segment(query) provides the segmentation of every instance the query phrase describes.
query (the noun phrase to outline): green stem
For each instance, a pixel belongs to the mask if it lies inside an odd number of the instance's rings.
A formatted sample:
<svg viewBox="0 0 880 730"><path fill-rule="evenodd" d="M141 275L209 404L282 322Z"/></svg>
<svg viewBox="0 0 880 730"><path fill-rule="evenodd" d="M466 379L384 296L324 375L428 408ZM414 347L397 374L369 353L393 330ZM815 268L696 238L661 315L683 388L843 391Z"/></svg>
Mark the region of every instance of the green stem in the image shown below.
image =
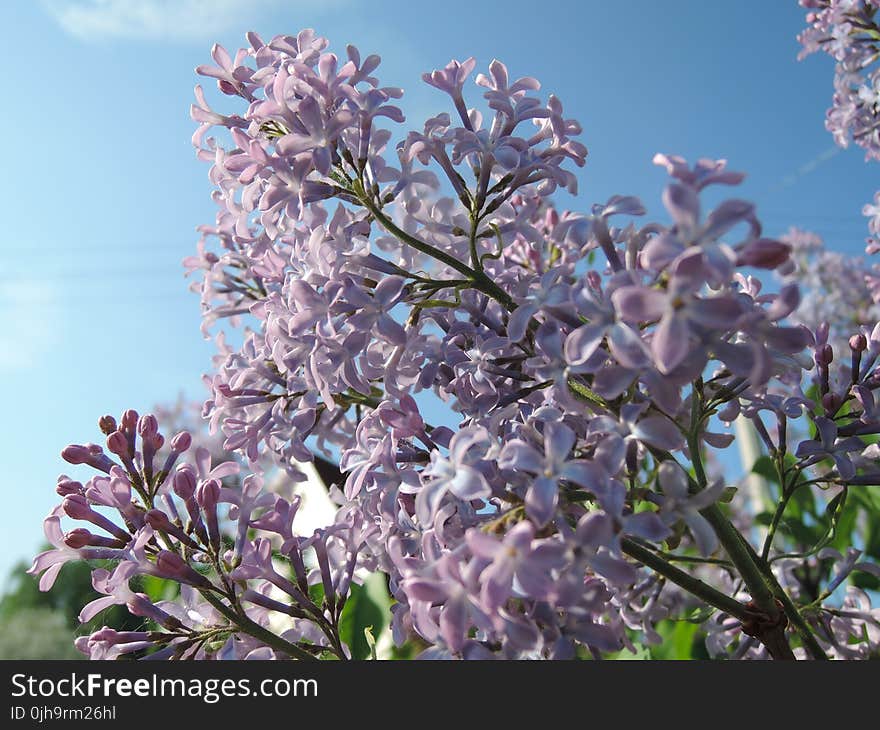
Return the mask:
<svg viewBox="0 0 880 730"><path fill-rule="evenodd" d="M480 291L495 299L510 311L516 308L512 298L483 272L477 271L449 254L415 237L401 229L380 210L367 195L359 195L360 201L383 228L403 242L417 250L445 264L462 274Z"/></svg>
<svg viewBox="0 0 880 730"><path fill-rule="evenodd" d="M782 605L784 611L790 622L795 628L813 659L820 660L828 660L828 657L817 640L812 630L804 619L800 611L776 579L769 567L762 562L749 544L745 543L746 548L756 563L766 566L766 576L772 592Z"/></svg>
<svg viewBox="0 0 880 730"><path fill-rule="evenodd" d="M700 512L711 525L722 545L743 579L756 606L771 618L778 617L779 609L775 601L775 597L770 585L758 564L753 560L742 536L726 517L717 505L711 505Z"/></svg>
<svg viewBox="0 0 880 730"><path fill-rule="evenodd" d="M621 542L622 551L707 603L742 621L747 621L752 617L747 608L742 604L707 584L665 561L655 553L641 546L631 539L623 538Z"/></svg>
<svg viewBox="0 0 880 730"><path fill-rule="evenodd" d="M781 611L776 601L776 596L757 556L745 539L726 517L718 505L714 503L700 512L706 518L743 580L757 610L766 615L769 624L779 624ZM691 426L688 436L688 445L696 479L698 492L706 489L707 482L701 456L699 434L703 418L696 388L692 393L692 409ZM774 658L793 659L794 655L784 635L784 628L779 625L764 632L758 637Z"/></svg>
<svg viewBox="0 0 880 730"><path fill-rule="evenodd" d="M773 540L778 529L779 524L787 506L789 499L784 493L775 510L762 548L761 559L766 562L769 558L769 554Z"/></svg>
<svg viewBox="0 0 880 730"><path fill-rule="evenodd" d="M471 229L469 239L471 266L476 272L483 272L483 267L477 249L477 237L476 239L478 223L476 216L472 214L471 221Z"/></svg>
<svg viewBox="0 0 880 730"><path fill-rule="evenodd" d="M735 569L732 563L724 559L672 553L657 549L652 545L645 541L636 539L637 544L650 550L659 557L671 563L677 562L688 563L713 565L730 570Z"/></svg>
<svg viewBox="0 0 880 730"><path fill-rule="evenodd" d="M200 590L201 595L215 608L244 632L262 641L266 644L284 653L301 660L314 660L313 656L299 647L287 641L261 626L246 616L238 614L207 590Z"/></svg>

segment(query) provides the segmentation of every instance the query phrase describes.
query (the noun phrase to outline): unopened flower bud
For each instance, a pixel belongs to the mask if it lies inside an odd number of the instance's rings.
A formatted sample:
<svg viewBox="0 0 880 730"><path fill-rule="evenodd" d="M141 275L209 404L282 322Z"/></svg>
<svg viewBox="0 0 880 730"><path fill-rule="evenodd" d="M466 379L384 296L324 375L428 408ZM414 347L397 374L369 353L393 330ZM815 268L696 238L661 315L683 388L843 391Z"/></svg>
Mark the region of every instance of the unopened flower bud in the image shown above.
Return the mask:
<svg viewBox="0 0 880 730"><path fill-rule="evenodd" d="M70 494L63 499L62 506L65 512L70 518L81 520L90 520L95 513L84 496L80 494Z"/></svg>
<svg viewBox="0 0 880 730"><path fill-rule="evenodd" d="M158 431L158 425L156 417L151 414L146 414L139 419L138 424L138 432L141 437L145 439L154 436Z"/></svg>
<svg viewBox="0 0 880 730"><path fill-rule="evenodd" d="M824 344L817 347L815 358L818 365L823 366L829 365L833 360L833 350L830 344Z"/></svg>
<svg viewBox="0 0 880 730"><path fill-rule="evenodd" d="M93 509L86 497L80 494L69 494L62 502L62 508L67 515L73 519L87 521L102 528L124 542L130 540L130 534L117 525L108 518Z"/></svg>
<svg viewBox="0 0 880 730"><path fill-rule="evenodd" d="M191 567L187 562L174 552L167 550L163 550L158 553L156 560L156 567L164 576L178 581L179 582L195 586L210 587L211 585L210 581Z"/></svg>
<svg viewBox="0 0 880 730"><path fill-rule="evenodd" d="M827 413L835 413L838 409L841 403L841 397L832 393L827 393L822 398L822 403L823 407Z"/></svg>
<svg viewBox="0 0 880 730"><path fill-rule="evenodd" d="M118 539L97 535L84 528L76 528L64 534L64 542L67 546L75 549L79 549L85 547L98 547L119 548L124 546L124 543Z"/></svg>
<svg viewBox="0 0 880 730"><path fill-rule="evenodd" d="M859 334L854 335L849 338L849 345L852 350L858 352L862 352L867 349L867 340L864 334L859 333Z"/></svg>
<svg viewBox="0 0 880 730"><path fill-rule="evenodd" d="M759 239L752 242L739 252L737 264L765 269L774 269L788 260L791 252L791 245L771 239Z"/></svg>
<svg viewBox="0 0 880 730"><path fill-rule="evenodd" d="M122 426L125 431L133 431L137 425L139 417L137 411L130 409L124 412L122 416Z"/></svg>
<svg viewBox="0 0 880 730"><path fill-rule="evenodd" d="M108 435L106 443L109 451L121 457L128 456L128 440L123 432L117 430Z"/></svg>
<svg viewBox="0 0 880 730"><path fill-rule="evenodd" d="M92 455L88 449L82 445L71 444L64 448L61 453L63 459L69 463L74 464L79 464L86 463Z"/></svg>
<svg viewBox="0 0 880 730"><path fill-rule="evenodd" d="M84 528L77 528L67 532L64 536L64 543L69 547L77 549L87 546L91 546L93 544L92 540L94 536L91 532Z"/></svg>
<svg viewBox="0 0 880 730"><path fill-rule="evenodd" d="M210 479L199 486L196 497L203 509L208 510L216 508L220 498L221 486L218 479Z"/></svg>
<svg viewBox="0 0 880 730"><path fill-rule="evenodd" d="M210 479L203 483L199 488L197 492L197 499L205 515L205 521L207 525L208 536L211 544L215 549L220 547L220 535L217 511L217 505L220 498L221 490L221 486L219 480L215 479Z"/></svg>
<svg viewBox="0 0 880 730"><path fill-rule="evenodd" d="M181 453L187 451L190 447L192 442L192 438L189 432L183 431L177 434L172 438L171 445L172 450L177 453Z"/></svg>
<svg viewBox="0 0 880 730"><path fill-rule="evenodd" d="M117 430L117 424L115 419L110 415L104 415L99 420L98 424L100 429L103 434L108 435Z"/></svg>
<svg viewBox="0 0 880 730"><path fill-rule="evenodd" d="M171 629L179 628L182 625L179 620L169 614L154 604L145 593L136 593L131 596L126 604L127 608L133 615L151 619L157 623Z"/></svg>
<svg viewBox="0 0 880 730"><path fill-rule="evenodd" d="M74 464L87 464L94 468L108 473L113 464L112 460L104 454L103 450L100 446L93 444L79 445L75 443L64 448L61 453L62 458L69 463Z"/></svg>
<svg viewBox="0 0 880 730"><path fill-rule="evenodd" d="M189 465L183 465L175 472L172 483L174 492L183 500L187 500L191 498L195 491L197 483L196 476Z"/></svg>
<svg viewBox="0 0 880 730"><path fill-rule="evenodd" d="M158 531L166 532L174 527L165 513L157 509L152 509L147 512L145 516L145 520L148 525L155 530Z"/></svg>
<svg viewBox="0 0 880 730"><path fill-rule="evenodd" d="M56 493L63 497L72 494L83 494L83 484L77 481L72 480L65 475L61 475L58 479L56 487Z"/></svg>
<svg viewBox="0 0 880 730"><path fill-rule="evenodd" d="M98 641L106 643L110 645L125 644L136 642L148 641L150 635L148 632L136 631L125 631L121 632L109 627L103 627L90 636L94 641Z"/></svg>

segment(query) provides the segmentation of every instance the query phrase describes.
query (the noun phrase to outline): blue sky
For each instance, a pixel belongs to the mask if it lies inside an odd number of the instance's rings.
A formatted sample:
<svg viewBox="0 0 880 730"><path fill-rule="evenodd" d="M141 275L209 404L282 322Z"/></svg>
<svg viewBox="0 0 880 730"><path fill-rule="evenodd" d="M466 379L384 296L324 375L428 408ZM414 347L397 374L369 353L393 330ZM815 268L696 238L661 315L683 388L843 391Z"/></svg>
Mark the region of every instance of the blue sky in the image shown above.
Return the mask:
<svg viewBox="0 0 880 730"><path fill-rule="evenodd" d="M495 56L507 63L512 75L534 75L564 102L567 114L580 120L590 152L578 199L560 198L561 206L583 209L616 193L637 194L656 212L665 174L650 163L655 152L724 158L749 176L736 195L755 200L768 234L780 234L793 224L820 232L830 248L859 254L866 229L859 211L878 186L877 169L865 163L858 148L837 152L822 123L831 96L832 62L823 56L796 62L803 11L794 0L744 0L734 3L677 0L612 3L602 0L552 3L447 1L441 4L379 0L281 1L19 0L0 4L0 24L9 40L0 136L5 143L0 184L0 372L5 394L0 430L3 459L3 549L0 553L0 577L18 560L30 557L41 541L41 520L56 501L54 478L68 468L57 454L66 443L98 440L98 416L175 400L179 393L202 398L201 374L209 369L213 346L200 337L198 300L187 289L179 262L194 249L196 226L214 219L206 165L197 162L189 142L194 126L188 115L197 64L206 63L213 40L234 51L252 28L267 37L312 26L343 53L346 42L383 56L382 83L406 88L403 106L414 128L426 116L446 109L443 95L420 82L421 73L474 54L483 69Z"/></svg>

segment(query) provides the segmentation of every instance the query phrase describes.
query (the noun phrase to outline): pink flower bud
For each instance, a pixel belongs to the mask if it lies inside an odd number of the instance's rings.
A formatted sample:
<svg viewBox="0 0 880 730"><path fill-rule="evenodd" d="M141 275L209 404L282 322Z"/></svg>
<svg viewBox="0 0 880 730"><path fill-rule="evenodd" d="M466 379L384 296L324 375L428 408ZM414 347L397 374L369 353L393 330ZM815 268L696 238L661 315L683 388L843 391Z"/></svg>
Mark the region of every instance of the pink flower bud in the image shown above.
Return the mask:
<svg viewBox="0 0 880 730"><path fill-rule="evenodd" d="M146 523L152 528L157 531L167 532L169 528L173 529L173 526L166 514L160 510L152 509L147 512L145 518Z"/></svg>
<svg viewBox="0 0 880 730"><path fill-rule="evenodd" d="M138 424L138 432L143 439L150 437L155 436L158 431L158 425L157 420L153 414L146 414L139 419Z"/></svg>
<svg viewBox="0 0 880 730"><path fill-rule="evenodd" d="M94 510L83 495L77 494L72 494L65 497L62 503L62 508L67 515L73 519L88 521L102 528L123 542L127 542L130 538L130 534L102 514Z"/></svg>
<svg viewBox="0 0 880 730"><path fill-rule="evenodd" d="M100 429L103 434L108 435L117 430L117 424L115 419L110 415L104 415L99 420L98 424Z"/></svg>
<svg viewBox="0 0 880 730"><path fill-rule="evenodd" d="M153 603L146 594L140 593L136 593L131 596L127 602L126 605L132 615L148 618L153 620L157 623L171 629L178 628L182 625L179 620L164 611Z"/></svg>
<svg viewBox="0 0 880 730"><path fill-rule="evenodd" d="M64 543L69 547L76 549L93 545L93 539L95 536L88 530L84 528L75 528L64 535Z"/></svg>
<svg viewBox="0 0 880 730"><path fill-rule="evenodd" d="M80 482L72 480L65 475L59 477L56 487L56 493L63 497L73 494L82 494L83 490L83 486Z"/></svg>
<svg viewBox="0 0 880 730"><path fill-rule="evenodd" d="M137 411L130 409L124 412L122 416L122 425L124 430L129 431L133 431L137 425L139 417Z"/></svg>
<svg viewBox="0 0 880 730"><path fill-rule="evenodd" d="M108 435L106 443L109 451L121 457L128 457L128 440L123 432L118 430Z"/></svg>
<svg viewBox="0 0 880 730"><path fill-rule="evenodd" d="M849 345L851 349L857 352L862 352L867 349L867 340L864 334L859 333L850 337L849 341Z"/></svg>
<svg viewBox="0 0 880 730"><path fill-rule="evenodd" d="M827 413L835 413L841 403L841 398L833 393L827 393L822 398L823 407Z"/></svg>
<svg viewBox="0 0 880 730"><path fill-rule="evenodd" d="M81 445L71 444L64 448L61 453L62 458L69 463L74 464L82 464L87 462L91 455L87 448Z"/></svg>
<svg viewBox="0 0 880 730"><path fill-rule="evenodd" d="M759 239L749 244L739 252L737 264L766 269L774 269L788 260L791 252L791 245L771 239Z"/></svg>
<svg viewBox="0 0 880 730"><path fill-rule="evenodd" d="M195 491L197 484L197 480L191 466L185 464L178 468L174 475L172 484L174 492L182 499L187 500L191 498Z"/></svg>
<svg viewBox="0 0 880 730"><path fill-rule="evenodd" d="M93 509L88 503L85 497L79 494L70 494L64 498L62 505L65 513L71 518L81 520L89 520L95 514Z"/></svg>
<svg viewBox="0 0 880 730"><path fill-rule="evenodd" d="M203 483L199 488L197 494L197 499L205 515L205 520L207 524L208 534L210 542L215 548L219 548L221 542L220 537L219 525L217 511L217 506L221 492L221 486L219 480L215 479L210 479Z"/></svg>
<svg viewBox="0 0 880 730"><path fill-rule="evenodd" d="M158 571L166 577L170 578L189 585L207 587L211 585L207 579L196 571L185 561L180 556L173 552L168 550L163 550L158 553L156 560L156 567Z"/></svg>
<svg viewBox="0 0 880 730"><path fill-rule="evenodd" d="M221 489L221 485L217 479L210 479L199 486L196 497L199 503L206 511L215 509L219 501Z"/></svg>
<svg viewBox="0 0 880 730"><path fill-rule="evenodd" d="M190 447L192 443L192 438L189 432L183 431L174 436L171 442L171 447L174 452L179 453L187 451Z"/></svg>
<svg viewBox="0 0 880 730"><path fill-rule="evenodd" d="M833 350L831 345L827 344L823 344L817 348L815 358L818 365L823 366L829 365L833 360Z"/></svg>
<svg viewBox="0 0 880 730"><path fill-rule="evenodd" d="M64 535L64 542L67 546L75 549L79 549L85 547L98 547L119 548L124 546L124 542L118 539L110 538L92 533L88 530L84 528L75 528Z"/></svg>
<svg viewBox="0 0 880 730"><path fill-rule="evenodd" d="M81 445L73 444L66 447L62 450L61 455L68 463L75 464L87 464L98 470L109 472L114 463L104 453L102 448L95 444L89 444Z"/></svg>
<svg viewBox="0 0 880 730"><path fill-rule="evenodd" d="M95 642L101 642L112 646L124 644L145 643L149 641L150 637L150 633L141 631L129 631L121 632L108 627L104 627L85 638Z"/></svg>

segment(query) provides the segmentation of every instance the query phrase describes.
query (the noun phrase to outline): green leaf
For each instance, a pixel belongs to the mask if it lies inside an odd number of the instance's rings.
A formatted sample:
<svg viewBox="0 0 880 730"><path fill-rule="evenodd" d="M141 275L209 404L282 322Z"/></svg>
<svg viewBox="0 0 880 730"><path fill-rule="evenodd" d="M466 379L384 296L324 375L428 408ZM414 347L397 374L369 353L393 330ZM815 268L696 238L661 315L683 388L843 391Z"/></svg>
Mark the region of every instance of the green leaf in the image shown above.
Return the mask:
<svg viewBox="0 0 880 730"><path fill-rule="evenodd" d="M153 602L165 600L172 600L177 597L179 591L178 584L173 581L150 575L143 575L141 578L142 589L149 597Z"/></svg>
<svg viewBox="0 0 880 730"><path fill-rule="evenodd" d="M618 652L607 655L607 659L622 660L649 660L652 658L651 651L648 647L642 644L636 643L634 645L635 651L633 652L628 649L624 649Z"/></svg>
<svg viewBox="0 0 880 730"><path fill-rule="evenodd" d="M858 505L854 502L847 501L842 510L835 510L832 516L832 523L833 537L830 542L831 546L844 553L852 543L852 533L856 526L856 521L858 514ZM845 492L841 492L829 505L829 511L832 504L839 499L844 498Z"/></svg>
<svg viewBox="0 0 880 730"><path fill-rule="evenodd" d="M792 494L787 509L787 513L791 516L798 518L805 514L817 516L815 498L812 490L808 487L801 486L795 489Z"/></svg>
<svg viewBox="0 0 880 730"><path fill-rule="evenodd" d="M319 582L310 586L309 587L309 597L316 606L322 606L324 599L324 590L323 583Z"/></svg>
<svg viewBox="0 0 880 730"><path fill-rule="evenodd" d="M724 489L720 498L719 497L719 502L724 503L729 503L732 501L738 490L738 488L734 486L729 486Z"/></svg>
<svg viewBox="0 0 880 730"><path fill-rule="evenodd" d="M391 599L387 591L386 578L383 573L373 573L360 585L352 584L350 594L340 617L339 626L340 639L350 648L352 658L360 660L370 658L375 646L375 640L371 646L367 638L367 630L374 636L379 636L389 624Z"/></svg>
<svg viewBox="0 0 880 730"><path fill-rule="evenodd" d="M656 629L664 639L660 645L651 648L651 655L652 659L669 660L689 660L695 658L696 645L700 636L700 626L687 620L681 621L664 620L657 625Z"/></svg>
<svg viewBox="0 0 880 730"><path fill-rule="evenodd" d="M779 484L779 478L776 467L772 459L768 455L763 455L757 459L752 468L752 472L762 477L773 484Z"/></svg>

